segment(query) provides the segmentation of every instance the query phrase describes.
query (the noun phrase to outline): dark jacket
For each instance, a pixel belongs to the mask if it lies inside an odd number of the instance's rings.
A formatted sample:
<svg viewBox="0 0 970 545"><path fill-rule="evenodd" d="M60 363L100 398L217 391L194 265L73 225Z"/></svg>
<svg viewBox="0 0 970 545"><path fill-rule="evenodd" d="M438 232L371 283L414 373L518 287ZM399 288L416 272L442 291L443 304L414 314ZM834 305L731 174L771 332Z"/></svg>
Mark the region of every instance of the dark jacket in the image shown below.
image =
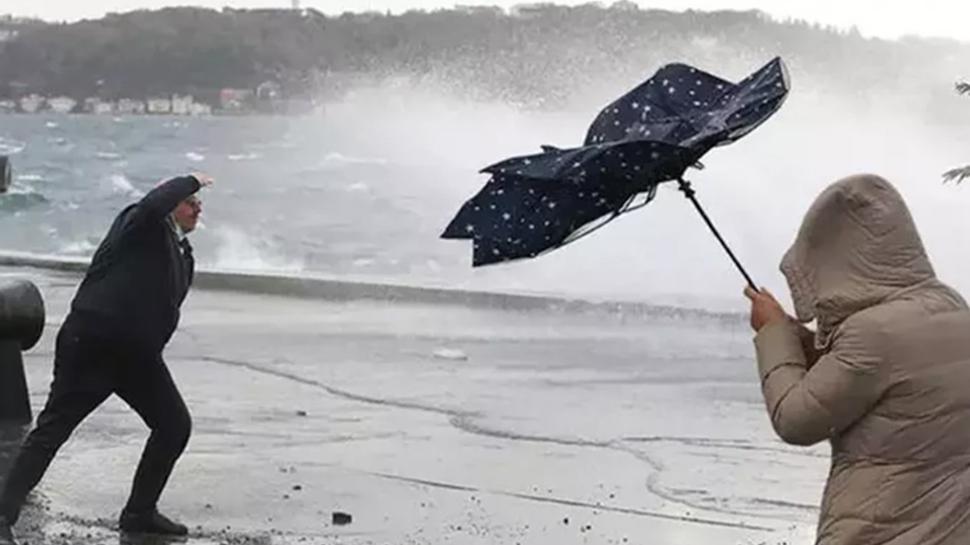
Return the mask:
<svg viewBox="0 0 970 545"><path fill-rule="evenodd" d="M142 350L161 352L178 325L181 305L192 282L194 267L191 248L186 238L180 244L169 215L179 203L199 190L200 184L193 176L174 178L155 188L138 202L127 207L118 215L98 249L72 303L72 314L83 321L85 330L106 338L115 339Z"/></svg>

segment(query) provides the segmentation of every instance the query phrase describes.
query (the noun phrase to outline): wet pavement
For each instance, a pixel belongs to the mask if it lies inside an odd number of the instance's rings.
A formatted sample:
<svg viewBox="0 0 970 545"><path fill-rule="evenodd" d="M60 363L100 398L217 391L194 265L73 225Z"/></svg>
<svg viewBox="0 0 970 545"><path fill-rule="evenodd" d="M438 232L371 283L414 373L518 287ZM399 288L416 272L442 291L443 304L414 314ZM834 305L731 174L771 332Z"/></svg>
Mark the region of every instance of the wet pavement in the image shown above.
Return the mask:
<svg viewBox="0 0 970 545"><path fill-rule="evenodd" d="M742 317L684 315L664 310L628 313L604 309L515 311L458 305L358 300L335 300L197 289L185 304L181 326L165 356L194 418L193 437L162 499L161 510L193 527L193 544L508 544L513 545L624 544L660 545L810 543L828 462L826 445L806 450L781 444L772 434L757 387L750 336ZM59 454L34 496L17 534L32 545L124 543L114 526L148 432L136 415L114 396L85 421ZM42 342L25 356L32 406L38 412L45 401L51 376L53 340L79 278L72 273L3 268L0 277L28 278L39 285L47 302L48 322ZM20 436L15 430L0 432L0 466ZM351 514L352 523L334 525L334 512Z"/></svg>

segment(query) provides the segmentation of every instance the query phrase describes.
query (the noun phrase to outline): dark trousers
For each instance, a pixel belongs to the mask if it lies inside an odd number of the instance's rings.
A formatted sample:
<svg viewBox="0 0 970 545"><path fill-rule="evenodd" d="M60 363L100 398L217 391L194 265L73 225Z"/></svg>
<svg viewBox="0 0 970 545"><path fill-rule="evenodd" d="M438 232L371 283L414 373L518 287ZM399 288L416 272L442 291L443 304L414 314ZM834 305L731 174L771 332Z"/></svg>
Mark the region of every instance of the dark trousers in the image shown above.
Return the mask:
<svg viewBox="0 0 970 545"><path fill-rule="evenodd" d="M116 394L135 410L150 429L150 436L135 474L132 490L124 512L143 513L154 509L175 464L187 445L191 428L189 413L160 353L141 350L116 339L107 339L95 331L96 326L70 314L57 336L53 383L46 405L38 417L36 426L26 438L10 471L0 499L0 514L12 523L16 521L28 494L40 481L58 450L83 420L112 394Z"/></svg>

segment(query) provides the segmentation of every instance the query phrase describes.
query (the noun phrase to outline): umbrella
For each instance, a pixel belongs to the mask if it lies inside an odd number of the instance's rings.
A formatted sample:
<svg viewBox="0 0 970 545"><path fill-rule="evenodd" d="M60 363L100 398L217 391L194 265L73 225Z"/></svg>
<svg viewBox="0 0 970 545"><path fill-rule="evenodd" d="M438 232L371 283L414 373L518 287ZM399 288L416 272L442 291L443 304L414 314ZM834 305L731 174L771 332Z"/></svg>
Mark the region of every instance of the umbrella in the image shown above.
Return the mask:
<svg viewBox="0 0 970 545"><path fill-rule="evenodd" d="M582 146L565 149L543 145L541 153L510 158L482 169L492 177L478 193L465 202L440 237L447 239L472 239L474 267L518 259L535 257L584 237L622 214L643 207L655 198L659 184L673 180L693 204L750 286L755 285L705 213L684 175L688 167L704 168L699 161L711 148L730 144L752 131L778 110L789 93L789 77L783 61L778 56L740 82L735 84L681 62L662 66L654 75L601 110L590 126Z"/></svg>

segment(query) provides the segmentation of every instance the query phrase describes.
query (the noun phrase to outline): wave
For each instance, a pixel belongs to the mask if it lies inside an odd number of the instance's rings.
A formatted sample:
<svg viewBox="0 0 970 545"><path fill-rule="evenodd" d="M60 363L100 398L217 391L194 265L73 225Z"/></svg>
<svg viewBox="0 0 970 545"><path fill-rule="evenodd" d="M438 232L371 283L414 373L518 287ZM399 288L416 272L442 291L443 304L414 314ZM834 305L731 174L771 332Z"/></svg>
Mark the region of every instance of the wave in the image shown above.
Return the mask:
<svg viewBox="0 0 970 545"><path fill-rule="evenodd" d="M18 212L40 205L48 203L48 199L38 192L19 189L14 184L7 193L0 194L0 211L7 212Z"/></svg>
<svg viewBox="0 0 970 545"><path fill-rule="evenodd" d="M45 181L45 179L42 175L36 174L19 174L16 178L17 180L22 182L41 181Z"/></svg>
<svg viewBox="0 0 970 545"><path fill-rule="evenodd" d="M96 152L94 156L100 159L110 160L114 160L122 158L121 154L113 152Z"/></svg>
<svg viewBox="0 0 970 545"><path fill-rule="evenodd" d="M201 162L206 159L205 155L200 154L195 152L186 152L185 157L189 160L195 162Z"/></svg>
<svg viewBox="0 0 970 545"><path fill-rule="evenodd" d="M23 183L28 181L21 177L19 177L15 182L11 184L6 193L8 195L27 195L34 194L43 196L35 187L28 183Z"/></svg>
<svg viewBox="0 0 970 545"><path fill-rule="evenodd" d="M746 316L740 313L718 312L705 309L661 305L632 301L606 301L498 291L478 291L431 285L382 282L346 277L331 277L307 273L246 271L200 266L195 277L195 285L201 289L242 292L289 297L321 299L338 302L370 300L416 304L436 304L466 307L518 311L536 311L570 313L582 312L613 315L621 315L625 318L659 318L673 321L686 320L718 321L730 326L744 326ZM0 252L0 266L27 267L83 273L88 265L88 259L61 255L49 255L20 252Z"/></svg>
<svg viewBox="0 0 970 545"><path fill-rule="evenodd" d="M13 155L21 153L26 147L26 143L19 141L0 137L0 155Z"/></svg>
<svg viewBox="0 0 970 545"><path fill-rule="evenodd" d="M387 160L380 158L374 158L349 156L336 152L330 152L322 159L321 166L361 165L364 164L371 165L383 165L387 164Z"/></svg>
<svg viewBox="0 0 970 545"><path fill-rule="evenodd" d="M241 270L255 270L281 272L300 273L304 267L302 262L286 259L278 256L268 249L268 245L238 229L231 227L221 227L214 231L220 243L216 251L215 266L220 269Z"/></svg>
<svg viewBox="0 0 970 545"><path fill-rule="evenodd" d="M89 256L96 250L98 245L90 239L82 239L84 240L74 241L66 244L61 247L59 253L70 255L83 256Z"/></svg>
<svg viewBox="0 0 970 545"><path fill-rule="evenodd" d="M229 154L226 158L231 161L235 161L254 160L259 159L263 156L261 154L250 152L251 153L239 154Z"/></svg>
<svg viewBox="0 0 970 545"><path fill-rule="evenodd" d="M125 175L116 173L111 175L109 179L113 190L116 193L120 193L138 198L143 197L145 193L135 188L130 181Z"/></svg>

